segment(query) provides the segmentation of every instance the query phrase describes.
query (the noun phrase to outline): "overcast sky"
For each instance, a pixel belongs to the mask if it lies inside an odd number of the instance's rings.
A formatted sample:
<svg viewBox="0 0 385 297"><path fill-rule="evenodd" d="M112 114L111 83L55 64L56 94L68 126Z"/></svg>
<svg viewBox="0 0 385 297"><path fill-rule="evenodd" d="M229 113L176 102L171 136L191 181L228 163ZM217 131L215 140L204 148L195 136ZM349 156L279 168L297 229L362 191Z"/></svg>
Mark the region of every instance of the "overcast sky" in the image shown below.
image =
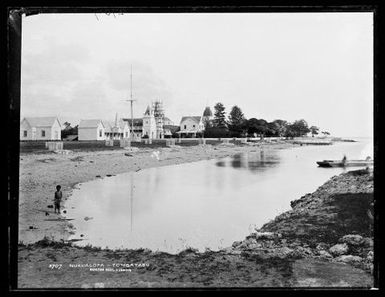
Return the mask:
<svg viewBox="0 0 385 297"><path fill-rule="evenodd" d="M228 113L233 105L239 105L247 118L262 118L268 121L283 119L290 122L302 118L312 125L340 136L372 136L373 129L373 13L278 13L132 14L128 13L123 15L87 14L46 14L23 17L21 116L46 116L57 115L62 122L67 120L76 125L80 119L100 118L113 121L117 112L119 117L128 117L130 113L129 103L124 101L130 94L130 68L132 64L133 77L134 117L141 117L147 105L157 98L162 100L168 117L178 125L183 115L201 115L207 104L212 108L218 102L223 102Z"/></svg>

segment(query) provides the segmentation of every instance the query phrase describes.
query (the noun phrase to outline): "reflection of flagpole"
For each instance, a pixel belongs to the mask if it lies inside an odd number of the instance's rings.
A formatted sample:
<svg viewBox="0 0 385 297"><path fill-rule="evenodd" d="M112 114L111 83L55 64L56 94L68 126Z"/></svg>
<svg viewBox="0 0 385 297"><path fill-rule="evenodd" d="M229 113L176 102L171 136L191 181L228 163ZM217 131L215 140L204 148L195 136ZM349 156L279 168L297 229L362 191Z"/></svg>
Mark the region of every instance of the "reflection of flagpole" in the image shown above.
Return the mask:
<svg viewBox="0 0 385 297"><path fill-rule="evenodd" d="M131 208L130 212L131 211L130 219L131 221L130 228L131 226L131 231L132 233L133 221L133 173L131 173L131 189L130 187L131 193L130 192L131 196L130 198L131 200L130 202Z"/></svg>

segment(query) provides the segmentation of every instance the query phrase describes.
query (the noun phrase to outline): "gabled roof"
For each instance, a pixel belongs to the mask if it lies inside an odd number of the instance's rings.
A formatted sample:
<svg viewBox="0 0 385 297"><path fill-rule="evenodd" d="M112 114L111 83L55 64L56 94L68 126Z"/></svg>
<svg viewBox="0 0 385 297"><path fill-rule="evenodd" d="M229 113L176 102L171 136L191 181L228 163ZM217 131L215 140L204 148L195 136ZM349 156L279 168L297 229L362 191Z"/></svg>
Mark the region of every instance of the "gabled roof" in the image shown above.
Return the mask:
<svg viewBox="0 0 385 297"><path fill-rule="evenodd" d="M124 129L125 125L127 125L129 124L122 119L119 119L118 124L118 126L122 129Z"/></svg>
<svg viewBox="0 0 385 297"><path fill-rule="evenodd" d="M198 125L201 119L201 116L183 116L180 123L181 123L186 120L189 119L190 119L198 123Z"/></svg>
<svg viewBox="0 0 385 297"><path fill-rule="evenodd" d="M150 106L147 106L146 110L145 111L144 115L150 115L151 109L150 111Z"/></svg>
<svg viewBox="0 0 385 297"><path fill-rule="evenodd" d="M165 121L174 122L168 118L169 117L164 117L163 120Z"/></svg>
<svg viewBox="0 0 385 297"><path fill-rule="evenodd" d="M24 119L26 120L31 127L52 127L54 123L57 119L57 117L25 117ZM60 123L59 121L59 124L61 127Z"/></svg>
<svg viewBox="0 0 385 297"><path fill-rule="evenodd" d="M115 125L115 123L110 121L103 121L105 129L105 132L113 132L112 130Z"/></svg>
<svg viewBox="0 0 385 297"><path fill-rule="evenodd" d="M103 127L105 127L102 120L98 119L90 119L86 120L81 120L79 124L78 128L95 128L100 124L98 123L102 123Z"/></svg>
<svg viewBox="0 0 385 297"><path fill-rule="evenodd" d="M109 121L103 121L103 122L105 126L105 132L116 132L117 128L121 128L119 129L123 130L125 125L126 124L128 123L123 120L124 119L119 119L117 122L117 127L115 126L115 122Z"/></svg>

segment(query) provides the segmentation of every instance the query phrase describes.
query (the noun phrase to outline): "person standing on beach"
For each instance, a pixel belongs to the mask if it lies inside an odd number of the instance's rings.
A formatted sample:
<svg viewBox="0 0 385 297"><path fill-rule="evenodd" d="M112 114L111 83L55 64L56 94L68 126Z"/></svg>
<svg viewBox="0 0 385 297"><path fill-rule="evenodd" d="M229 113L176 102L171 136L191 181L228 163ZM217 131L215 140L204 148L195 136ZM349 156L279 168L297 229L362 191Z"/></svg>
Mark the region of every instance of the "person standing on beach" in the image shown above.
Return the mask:
<svg viewBox="0 0 385 297"><path fill-rule="evenodd" d="M347 158L345 154L342 160L342 163L345 168L346 164Z"/></svg>
<svg viewBox="0 0 385 297"><path fill-rule="evenodd" d="M54 201L54 210L55 214L57 209L57 213L60 214L60 205L62 197L61 186L59 185L57 185L56 188L57 191L55 192Z"/></svg>

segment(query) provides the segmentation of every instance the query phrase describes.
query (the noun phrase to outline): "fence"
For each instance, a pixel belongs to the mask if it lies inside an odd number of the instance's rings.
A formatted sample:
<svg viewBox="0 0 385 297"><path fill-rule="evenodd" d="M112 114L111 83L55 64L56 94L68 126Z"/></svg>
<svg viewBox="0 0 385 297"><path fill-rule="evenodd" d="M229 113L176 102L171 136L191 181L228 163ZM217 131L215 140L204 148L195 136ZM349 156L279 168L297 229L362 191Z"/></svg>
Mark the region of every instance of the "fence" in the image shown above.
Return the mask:
<svg viewBox="0 0 385 297"><path fill-rule="evenodd" d="M114 146L114 141L111 139L107 139L109 140L105 140L105 146Z"/></svg>
<svg viewBox="0 0 385 297"><path fill-rule="evenodd" d="M63 150L63 142L45 142L45 147L49 149L48 150L52 151L59 150Z"/></svg>
<svg viewBox="0 0 385 297"><path fill-rule="evenodd" d="M174 146L176 142L176 139L170 138L168 139L166 139L166 146Z"/></svg>
<svg viewBox="0 0 385 297"><path fill-rule="evenodd" d="M120 147L131 147L131 140L127 138L122 138L124 139L120 139Z"/></svg>

